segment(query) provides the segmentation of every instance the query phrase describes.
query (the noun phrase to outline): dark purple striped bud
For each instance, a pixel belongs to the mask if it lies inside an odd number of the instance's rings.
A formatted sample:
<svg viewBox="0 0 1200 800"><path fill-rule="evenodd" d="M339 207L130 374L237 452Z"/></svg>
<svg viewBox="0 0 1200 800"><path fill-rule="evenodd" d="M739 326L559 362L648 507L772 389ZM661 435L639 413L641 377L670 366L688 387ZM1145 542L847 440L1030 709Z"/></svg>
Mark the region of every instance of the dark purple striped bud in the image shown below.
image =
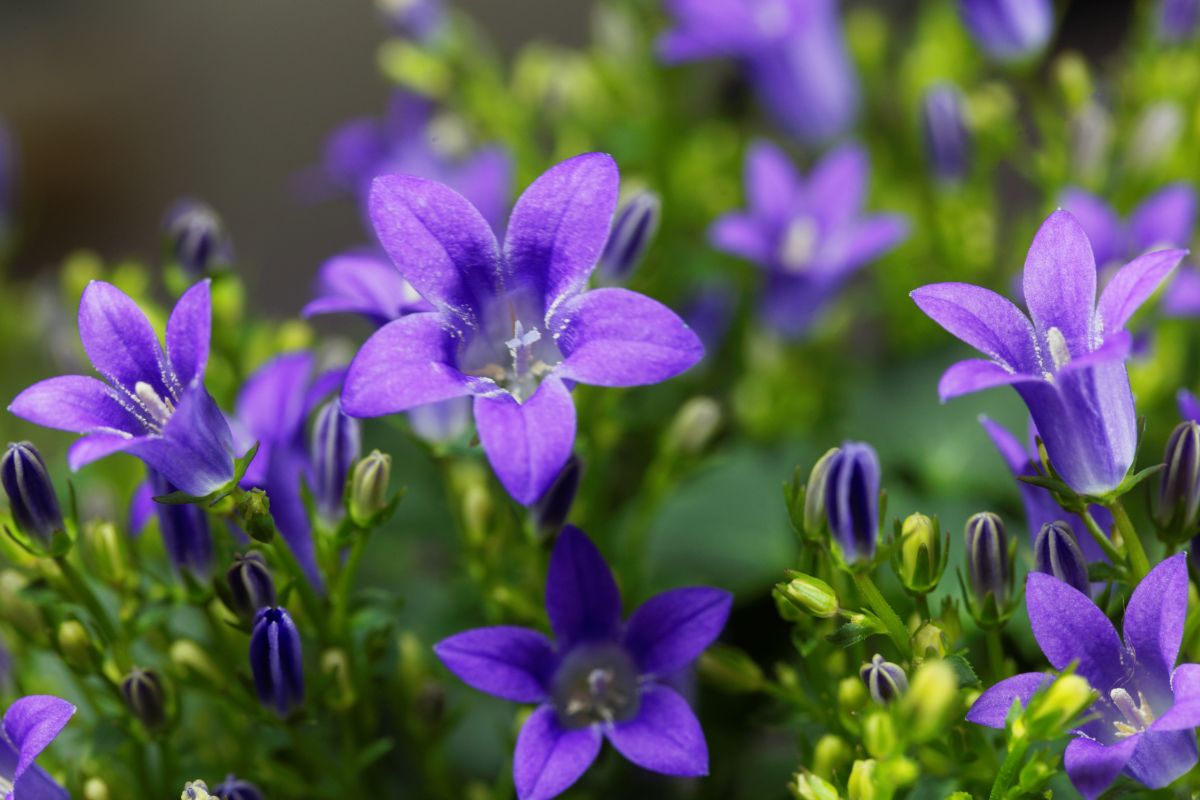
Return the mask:
<svg viewBox="0 0 1200 800"><path fill-rule="evenodd" d="M252 783L238 778L230 773L222 783L216 786L213 793L218 800L264 800L264 796L261 790Z"/></svg>
<svg viewBox="0 0 1200 800"><path fill-rule="evenodd" d="M311 438L310 456L313 467L313 494L320 512L329 519L336 520L343 514L343 502L348 474L353 464L361 454L360 423L342 412L339 400L334 398L320 408L316 415Z"/></svg>
<svg viewBox="0 0 1200 800"><path fill-rule="evenodd" d="M870 662L862 665L860 669L860 676L875 702L882 705L888 704L907 691L908 687L907 677L903 669L895 663L885 661L881 655L875 654Z"/></svg>
<svg viewBox="0 0 1200 800"><path fill-rule="evenodd" d="M961 92L953 84L939 84L928 89L924 94L921 107L921 123L924 145L928 161L935 176L942 181L954 181L962 179L970 169L970 137L966 126Z"/></svg>
<svg viewBox="0 0 1200 800"><path fill-rule="evenodd" d="M597 275L601 282L608 284L619 284L625 282L642 259L657 231L661 214L661 200L655 192L641 191L630 198L618 213L597 267Z"/></svg>
<svg viewBox="0 0 1200 800"><path fill-rule="evenodd" d="M1014 549L1011 544L1004 525L999 516L991 512L980 512L969 518L965 528L966 560L969 586L975 602L976 610L990 621L998 621L1001 613L1008 605L1012 594Z"/></svg>
<svg viewBox="0 0 1200 800"><path fill-rule="evenodd" d="M164 223L167 251L189 276L198 277L217 269L231 266L234 258L232 243L220 218L212 208L197 200L185 199L176 202L167 213Z"/></svg>
<svg viewBox="0 0 1200 800"><path fill-rule="evenodd" d="M1174 43L1188 41L1194 36L1200 23L1200 0L1160 0L1158 18L1158 34L1161 41Z"/></svg>
<svg viewBox="0 0 1200 800"><path fill-rule="evenodd" d="M1200 523L1200 423L1191 420L1180 423L1174 430L1168 441L1164 455L1165 467L1161 473L1158 491L1154 498L1153 514L1161 533L1168 542L1180 543L1194 536Z"/></svg>
<svg viewBox="0 0 1200 800"><path fill-rule="evenodd" d="M546 538L556 535L566 521L574 502L579 486L582 474L582 465L577 456L572 455L544 495L535 503L531 510L537 529Z"/></svg>
<svg viewBox="0 0 1200 800"><path fill-rule="evenodd" d="M848 562L869 560L874 557L879 530L879 510L881 469L876 451L869 444L848 441L831 457L826 466L825 485L825 509L830 532L840 546L843 558Z"/></svg>
<svg viewBox="0 0 1200 800"><path fill-rule="evenodd" d="M286 717L304 702L304 677L300 634L288 612L282 607L262 608L258 613L250 640L250 664L257 693L261 703L274 711L281 717Z"/></svg>
<svg viewBox="0 0 1200 800"><path fill-rule="evenodd" d="M159 731L166 723L167 719L165 690L161 679L155 671L135 667L122 681L120 687L121 694L127 707L134 717L138 719L148 731Z"/></svg>
<svg viewBox="0 0 1200 800"><path fill-rule="evenodd" d="M0 467L0 481L8 498L12 517L19 530L43 548L49 548L54 534L65 529L58 499L44 461L36 448L29 442L9 443Z"/></svg>
<svg viewBox="0 0 1200 800"><path fill-rule="evenodd" d="M1034 543L1035 571L1052 575L1086 595L1091 595L1086 560L1070 525L1062 520L1044 524Z"/></svg>
<svg viewBox="0 0 1200 800"><path fill-rule="evenodd" d="M234 561L226 573L231 609L243 619L248 621L255 618L259 609L276 605L276 594L271 574L260 552L253 551L236 556Z"/></svg>
<svg viewBox="0 0 1200 800"><path fill-rule="evenodd" d="M155 503L155 509L168 558L177 569L187 570L197 577L207 576L211 572L213 556L213 543L207 515L200 506L192 504L173 504ZM149 470L147 476L154 496L167 495L177 491L176 487L155 471Z"/></svg>

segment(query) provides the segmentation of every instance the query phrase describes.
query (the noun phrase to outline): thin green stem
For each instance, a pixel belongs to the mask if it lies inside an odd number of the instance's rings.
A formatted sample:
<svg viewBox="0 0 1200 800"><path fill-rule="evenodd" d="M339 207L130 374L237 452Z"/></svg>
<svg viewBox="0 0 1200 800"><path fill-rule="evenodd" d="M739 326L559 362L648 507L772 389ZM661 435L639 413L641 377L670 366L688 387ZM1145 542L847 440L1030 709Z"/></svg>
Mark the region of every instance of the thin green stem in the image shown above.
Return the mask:
<svg viewBox="0 0 1200 800"><path fill-rule="evenodd" d="M1010 743L1010 748L994 782L988 800L1002 800L1006 795L1008 790L1019 771L1030 745L1026 739L1020 738Z"/></svg>
<svg viewBox="0 0 1200 800"><path fill-rule="evenodd" d="M1120 533L1127 552L1128 562L1134 582L1139 582L1150 572L1150 567L1146 553L1132 521L1119 500L1114 500L1107 508L1113 516L1117 529Z"/></svg>
<svg viewBox="0 0 1200 800"><path fill-rule="evenodd" d="M986 648L990 669L995 680L999 680L1005 677L1003 648L999 627L988 627L985 632Z"/></svg>
<svg viewBox="0 0 1200 800"><path fill-rule="evenodd" d="M1085 508L1080 514L1089 533L1112 563L1116 564L1124 560L1122 556L1108 536L1098 524L1089 510Z"/></svg>
<svg viewBox="0 0 1200 800"><path fill-rule="evenodd" d="M283 563L299 594L303 605L313 621L323 646L329 642L329 632L325 606L312 587L306 574L288 545L277 532L270 545L274 552Z"/></svg>
<svg viewBox="0 0 1200 800"><path fill-rule="evenodd" d="M902 657L906 659L911 657L910 639L907 628L880 591L869 574L865 572L859 572L854 575L856 586L863 597L884 625L888 634L900 652Z"/></svg>
<svg viewBox="0 0 1200 800"><path fill-rule="evenodd" d="M924 622L933 618L929 604L927 594L921 593L916 595L915 600L918 612Z"/></svg>

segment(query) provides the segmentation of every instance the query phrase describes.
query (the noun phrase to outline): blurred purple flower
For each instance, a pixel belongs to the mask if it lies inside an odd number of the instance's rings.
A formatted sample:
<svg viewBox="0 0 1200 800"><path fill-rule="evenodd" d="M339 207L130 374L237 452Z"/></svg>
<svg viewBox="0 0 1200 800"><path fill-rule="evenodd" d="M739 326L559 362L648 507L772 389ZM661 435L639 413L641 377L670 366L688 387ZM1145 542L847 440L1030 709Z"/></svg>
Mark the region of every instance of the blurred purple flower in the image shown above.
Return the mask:
<svg viewBox="0 0 1200 800"><path fill-rule="evenodd" d="M988 56L997 61L1005 62L1022 61L1040 53L1048 43L1054 28L1054 11L1051 0L959 0L960 15L969 32Z"/></svg>
<svg viewBox="0 0 1200 800"><path fill-rule="evenodd" d="M784 152L770 142L758 141L747 152L745 172L746 211L730 212L719 218L710 229L709 238L715 248L751 261L766 269L767 280L763 298L763 314L770 325L784 335L794 337L805 335L821 312L855 272L899 243L907 235L907 221L900 215L861 215L867 189L868 165L867 152L856 146L844 146L828 154L815 166L807 179L798 174Z"/></svg>
<svg viewBox="0 0 1200 800"><path fill-rule="evenodd" d="M1180 390L1176 395L1178 409L1181 419L1200 422L1200 401L1190 392L1186 390Z"/></svg>
<svg viewBox="0 0 1200 800"><path fill-rule="evenodd" d="M49 746L66 725L77 709L65 700L50 695L32 695L20 698L9 706L0 724L4 735L0 737L0 783L9 788L5 800L70 800L70 794L53 780L35 761L36 757Z"/></svg>
<svg viewBox="0 0 1200 800"><path fill-rule="evenodd" d="M701 340L707 353L715 353L724 341L735 312L737 299L736 288L731 285L712 283L701 287L692 293L683 303L681 315L687 324Z"/></svg>
<svg viewBox="0 0 1200 800"><path fill-rule="evenodd" d="M424 43L433 39L443 27L445 18L445 9L442 0L376 0L377 7L393 34Z"/></svg>
<svg viewBox="0 0 1200 800"><path fill-rule="evenodd" d="M1097 267L1101 269L1125 262L1152 250L1171 247L1187 248L1192 240L1197 211L1197 197L1194 189L1189 183L1179 182L1164 187L1147 198L1124 220L1101 198L1075 186L1065 189L1060 196L1060 206L1075 216L1090 240Z"/></svg>
<svg viewBox="0 0 1200 800"><path fill-rule="evenodd" d="M962 93L954 84L942 83L931 87L923 94L921 106L921 127L926 155L935 177L943 181L954 181L962 179L970 170L971 147L970 136L966 126Z"/></svg>
<svg viewBox="0 0 1200 800"><path fill-rule="evenodd" d="M434 310L402 276L386 256L371 249L344 253L327 260L321 267L314 288L314 299L305 306L300 314L306 318L328 314L353 313L362 316L378 327L409 313Z"/></svg>
<svg viewBox="0 0 1200 800"><path fill-rule="evenodd" d="M234 474L232 434L223 414L204 387L203 378L209 351L211 312L208 280L196 284L181 296L167 321L165 351L145 314L128 296L107 282L92 281L83 292L78 317L79 334L90 361L105 381L86 376L62 376L43 381L24 390L8 408L14 415L43 426L84 434L70 449L69 462L72 470L119 451L138 457L170 483L190 495L207 496L230 481Z"/></svg>
<svg viewBox="0 0 1200 800"><path fill-rule="evenodd" d="M174 202L164 217L163 228L168 252L188 275L194 279L212 271L232 265L234 261L234 250L232 241L221 219L212 207L198 200L186 198Z"/></svg>
<svg viewBox="0 0 1200 800"><path fill-rule="evenodd" d="M951 365L938 384L941 400L1000 385L1013 385L1026 404L1057 473L1078 494L1099 495L1118 487L1134 461L1137 433L1134 404L1124 363L1133 341L1123 325L1181 261L1185 251L1168 250L1145 254L1118 270L1096 302L1097 268L1083 226L1067 211L1057 211L1043 223L1032 243L1025 264L1023 290L1033 323L1010 300L982 287L959 283L932 284L910 293L918 307L949 332L987 356Z"/></svg>
<svg viewBox="0 0 1200 800"><path fill-rule="evenodd" d="M1026 585L1026 606L1034 635L1051 665L1059 671L1076 661L1076 670L1100 696L1065 751L1064 764L1074 786L1088 800L1094 800L1123 772L1149 788L1165 787L1197 763L1195 728L1200 725L1200 664L1175 665L1181 645L1189 595L1186 556L1178 553L1160 564L1134 589L1123 619L1123 642L1107 617L1086 595L1051 575L1030 572ZM1044 673L1023 673L1003 681L985 691L968 712L967 721L1001 730L1014 699L1027 706L1034 693L1050 678Z"/></svg>
<svg viewBox="0 0 1200 800"><path fill-rule="evenodd" d="M663 681L692 663L721 633L733 602L727 591L703 587L675 589L650 598L622 625L620 593L608 565L585 534L568 525L558 538L551 556L546 585L546 607L556 642L533 629L505 626L469 630L439 642L434 649L447 668L471 687L513 702L539 704L520 731L514 755L514 779L519 800L548 800L567 790L594 763L605 737L629 761L649 770L674 776L698 776L708 774L708 754L703 732L687 701Z"/></svg>
<svg viewBox="0 0 1200 800"><path fill-rule="evenodd" d="M658 52L668 64L715 58L735 58L741 62L766 108L789 133L809 143L825 142L848 131L854 123L859 103L858 80L846 49L836 0L665 0L666 8L676 26L659 37Z"/></svg>
<svg viewBox="0 0 1200 800"><path fill-rule="evenodd" d="M229 774L222 783L214 788L213 793L217 800L264 800L264 794L256 785L243 779L237 778L234 774Z"/></svg>
<svg viewBox="0 0 1200 800"><path fill-rule="evenodd" d="M608 155L592 153L572 158L548 170L525 191L511 215L502 251L491 228L469 201L442 183L398 174L375 180L369 208L380 241L403 275L438 310L404 316L379 329L360 349L348 371L341 401L346 414L361 417L383 416L458 397L474 396L474 417L485 453L505 488L522 504L529 505L541 496L569 458L575 435L575 412L568 385L629 386L660 382L690 368L704 354L700 341L671 310L644 295L617 288L586 290L587 282L604 245L616 203L619 179L615 163Z"/></svg>
<svg viewBox="0 0 1200 800"><path fill-rule="evenodd" d="M1158 34L1161 41L1173 43L1183 42L1192 38L1195 34L1200 23L1200 0L1159 0L1158 19Z"/></svg>

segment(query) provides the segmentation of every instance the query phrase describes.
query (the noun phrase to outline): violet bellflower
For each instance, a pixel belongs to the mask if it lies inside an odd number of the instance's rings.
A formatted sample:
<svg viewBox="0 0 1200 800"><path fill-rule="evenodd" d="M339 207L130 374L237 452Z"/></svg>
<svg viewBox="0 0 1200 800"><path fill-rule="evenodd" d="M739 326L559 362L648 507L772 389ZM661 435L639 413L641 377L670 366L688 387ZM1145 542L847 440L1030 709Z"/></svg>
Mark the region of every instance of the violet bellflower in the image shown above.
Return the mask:
<svg viewBox="0 0 1200 800"><path fill-rule="evenodd" d="M709 230L709 238L715 248L753 262L765 270L767 277L762 299L764 317L770 326L787 337L804 336L821 312L856 272L895 246L907 235L907 221L899 215L863 215L869 168L867 153L859 146L843 146L826 155L804 179L781 149L766 141L758 141L747 151L745 167L745 187L748 209L722 215Z"/></svg>
<svg viewBox="0 0 1200 800"><path fill-rule="evenodd" d="M232 774L228 774L224 781L216 786L213 791L213 795L219 800L264 800L265 796L256 785L243 779L238 778Z"/></svg>
<svg viewBox="0 0 1200 800"><path fill-rule="evenodd" d="M1122 773L1151 788L1164 787L1193 767L1198 759L1194 729L1200 725L1200 664L1175 665L1181 646L1188 601L1188 578L1185 554L1177 554L1155 567L1134 590L1123 617L1123 642L1107 617L1086 595L1053 576L1035 572L1027 575L1026 605L1035 638L1054 669L1061 670L1076 661L1076 670L1100 695L1065 752L1064 763L1073 785L1088 800L1096 798ZM1043 673L1024 673L1002 681L983 693L967 714L968 721L1001 730L1014 699L1025 705L1049 677Z"/></svg>
<svg viewBox="0 0 1200 800"><path fill-rule="evenodd" d="M574 157L548 170L523 193L510 218L502 250L486 220L468 200L446 185L413 176L393 175L377 179L371 194L371 216L381 243L402 274L438 310L407 315L378 330L361 348L349 368L340 401L347 415L361 417L382 416L457 397L472 396L475 422L485 452L502 484L521 504L530 505L542 495L569 458L575 435L575 412L569 389L575 382L612 387L657 383L689 369L704 354L700 341L670 309L643 295L617 287L587 291L587 282L606 240L618 193L618 171L610 155L592 153Z"/></svg>
<svg viewBox="0 0 1200 800"><path fill-rule="evenodd" d="M197 283L180 297L167 322L165 352L147 317L129 297L108 282L92 281L83 292L78 317L79 333L88 357L103 379L73 375L50 378L25 389L12 402L8 409L17 416L39 425L84 434L69 450L68 462L73 470L116 452L126 452L140 459L179 490L195 496L206 496L230 482L234 476L233 436L223 414L204 387L203 378L209 350L211 311L208 281Z"/></svg>
<svg viewBox="0 0 1200 800"><path fill-rule="evenodd" d="M992 59L1001 62L1011 62L1027 60L1041 52L1048 44L1054 28L1054 10L1051 0L959 0L959 10L962 21L981 49Z"/></svg>
<svg viewBox="0 0 1200 800"><path fill-rule="evenodd" d="M342 413L339 400L335 397L322 405L315 416L310 445L313 496L321 513L329 520L337 520L342 516L346 480L353 462L359 458L361 451L360 422Z"/></svg>
<svg viewBox="0 0 1200 800"><path fill-rule="evenodd" d="M536 630L507 626L473 629L437 643L434 650L447 668L471 687L513 702L539 704L520 731L514 755L514 779L519 800L548 800L569 788L597 758L604 737L629 761L648 770L675 776L707 775L708 755L703 731L685 699L665 681L690 664L719 636L730 611L732 596L721 590L702 587L680 588L651 597L622 624L620 593L607 563L584 533L568 525L562 532L551 555L544 596L555 643Z"/></svg>
<svg viewBox="0 0 1200 800"><path fill-rule="evenodd" d="M249 657L256 692L262 705L273 710L283 719L304 702L304 679L302 647L299 631L285 608L276 606L263 608L258 611L251 635Z"/></svg>
<svg viewBox="0 0 1200 800"><path fill-rule="evenodd" d="M376 5L391 31L396 35L412 39L418 42L425 43L431 41L443 27L446 14L443 0L376 0Z"/></svg>
<svg viewBox="0 0 1200 800"><path fill-rule="evenodd" d="M1196 190L1188 183L1178 182L1166 186L1144 199L1125 220L1103 199L1081 188L1069 187L1060 194L1060 206L1074 215L1088 236L1098 268L1103 272L1149 251L1167 248L1186 248L1192 241L1197 212Z"/></svg>
<svg viewBox="0 0 1200 800"><path fill-rule="evenodd" d="M850 130L858 111L859 86L841 28L837 0L666 0L665 6L676 26L662 35L657 49L664 62L677 63L716 58L732 58L740 61L763 105L790 134L812 144L830 140Z"/></svg>
<svg viewBox="0 0 1200 800"><path fill-rule="evenodd" d="M35 763L36 757L52 743L77 710L73 705L57 697L46 695L30 695L16 700L6 711L0 724L4 734L0 739L0 791L4 792L5 800L70 800L70 794L53 780L48 773Z"/></svg>
<svg viewBox="0 0 1200 800"><path fill-rule="evenodd" d="M1085 231L1073 215L1061 210L1052 214L1036 233L1025 263L1023 287L1032 322L1011 301L985 288L961 283L932 284L910 293L918 307L949 332L982 352L987 358L962 361L950 367L941 378L938 391L942 400L996 386L1012 385L1025 402L1047 450L1052 467L1067 485L1081 495L1103 495L1120 485L1134 461L1137 433L1134 403L1124 362L1130 352L1131 338L1123 325L1184 257L1183 250L1158 251L1141 256L1117 271L1096 302L1097 275L1094 258Z"/></svg>

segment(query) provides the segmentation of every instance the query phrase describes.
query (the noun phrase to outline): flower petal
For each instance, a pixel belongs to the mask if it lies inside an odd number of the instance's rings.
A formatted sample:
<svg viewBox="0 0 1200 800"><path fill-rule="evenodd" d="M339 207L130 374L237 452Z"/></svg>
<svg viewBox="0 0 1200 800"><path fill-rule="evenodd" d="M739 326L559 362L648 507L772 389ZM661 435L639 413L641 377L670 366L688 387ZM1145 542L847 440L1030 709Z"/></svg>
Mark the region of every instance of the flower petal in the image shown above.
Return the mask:
<svg viewBox="0 0 1200 800"><path fill-rule="evenodd" d="M998 423L981 414L979 421L1001 455L1009 469L1016 476L1025 475L1031 466L1031 454L1019 440L1010 432Z"/></svg>
<svg viewBox="0 0 1200 800"><path fill-rule="evenodd" d="M869 161L866 151L859 145L843 145L825 156L815 167L810 175L804 194L812 212L820 222L824 231L835 230L851 220L862 209L867 187Z"/></svg>
<svg viewBox="0 0 1200 800"><path fill-rule="evenodd" d="M358 417L376 417L408 410L418 406L468 394L471 382L454 367L455 343L453 329L443 314L431 312L408 315L388 324L371 336L358 351L348 370L340 401L347 414Z"/></svg>
<svg viewBox="0 0 1200 800"><path fill-rule="evenodd" d="M236 415L253 439L263 442L279 443L291 441L303 427L305 391L312 374L315 358L307 350L282 354L271 359L252 373L243 385L236 402Z"/></svg>
<svg viewBox="0 0 1200 800"><path fill-rule="evenodd" d="M1078 187L1070 187L1062 192L1058 201L1062 208L1074 215L1086 233L1092 248L1097 266L1102 269L1111 263L1123 261L1128 251L1125 226L1119 215L1101 198Z"/></svg>
<svg viewBox="0 0 1200 800"><path fill-rule="evenodd" d="M1011 372L995 362L978 359L968 359L952 365L944 372L939 382L938 391L942 402L958 396L999 386L1042 381L1038 377L1018 372Z"/></svg>
<svg viewBox="0 0 1200 800"><path fill-rule="evenodd" d="M1086 800L1093 800L1108 788L1125 767L1138 745L1141 736L1134 735L1107 746L1086 737L1077 738L1070 742L1064 754L1064 765L1073 785Z"/></svg>
<svg viewBox="0 0 1200 800"><path fill-rule="evenodd" d="M209 353L211 330L211 311L210 280L206 279L195 284L179 298L167 322L166 335L167 354L181 389L189 385L197 378L203 378Z"/></svg>
<svg viewBox="0 0 1200 800"><path fill-rule="evenodd" d="M1154 722L1151 731L1191 730L1200 726L1200 664L1183 664L1175 669L1171 677L1170 688L1173 695L1173 703L1170 709L1160 715Z"/></svg>
<svg viewBox="0 0 1200 800"><path fill-rule="evenodd" d="M1161 250L1141 256L1118 270L1102 292L1097 309L1102 333L1109 334L1119 330L1145 301L1150 297L1187 254L1186 250Z"/></svg>
<svg viewBox="0 0 1200 800"><path fill-rule="evenodd" d="M133 436L121 434L108 434L100 433L85 436L72 444L68 451L68 464L72 471L76 471L89 464L115 453L127 451L143 440L145 436Z"/></svg>
<svg viewBox="0 0 1200 800"><path fill-rule="evenodd" d="M838 230L821 249L819 259L838 275L846 276L887 252L906 238L909 232L908 218L897 214L881 214L861 219Z"/></svg>
<svg viewBox="0 0 1200 800"><path fill-rule="evenodd" d="M78 328L85 351L97 371L109 381L132 391L136 383L144 382L150 385L160 397L173 396L165 381L166 361L156 334L145 314L131 298L111 284L93 280L83 291L78 314Z"/></svg>
<svg viewBox="0 0 1200 800"><path fill-rule="evenodd" d="M624 637L625 646L634 654L642 674L665 676L682 669L693 661L720 635L730 612L733 596L727 592L709 587L691 587L672 590L650 598L635 611L627 622Z"/></svg>
<svg viewBox="0 0 1200 800"><path fill-rule="evenodd" d="M1125 676L1123 660L1124 649L1111 623L1101 610L1084 594L1054 577L1041 573L1029 573L1026 584L1026 600L1027 612L1035 637L1048 660L1055 669L1064 669L1071 661L1078 660L1077 672L1104 696Z"/></svg>
<svg viewBox="0 0 1200 800"><path fill-rule="evenodd" d="M313 586L319 591L324 591L324 581L317 561L315 545L308 513L302 492L302 480L310 481L308 456L291 441L270 446L265 454L261 448L255 458L266 457L260 488L266 490L270 503L270 512L276 527Z"/></svg>
<svg viewBox="0 0 1200 800"><path fill-rule="evenodd" d="M567 730L559 724L555 710L549 706L540 706L521 727L514 754L513 775L518 800L550 800L563 792L578 780L597 758L603 739L596 726Z"/></svg>
<svg viewBox="0 0 1200 800"><path fill-rule="evenodd" d="M46 771L35 763L28 768L14 785L12 794L8 796L14 800L71 800L69 793L55 782Z"/></svg>
<svg viewBox="0 0 1200 800"><path fill-rule="evenodd" d="M756 218L781 223L792 213L801 187L801 180L787 154L772 142L760 139L751 144L746 156L745 167L745 188L747 205Z"/></svg>
<svg viewBox="0 0 1200 800"><path fill-rule="evenodd" d="M648 770L673 776L702 776L708 774L708 753L703 731L695 715L684 699L672 689L661 685L650 685L642 692L640 710L632 720L618 724L606 730L606 735L615 748L631 762Z"/></svg>
<svg viewBox="0 0 1200 800"><path fill-rule="evenodd" d="M33 695L20 698L11 705L4 714L2 723L5 736L17 751L18 757L12 779L15 784L37 757L57 736L66 725L76 710L75 706L60 698L48 695Z"/></svg>
<svg viewBox="0 0 1200 800"><path fill-rule="evenodd" d="M1165 684L1177 660L1182 640L1188 605L1188 574L1186 553L1179 553L1161 562L1135 588L1127 606L1123 622L1124 641L1140 668L1146 670Z"/></svg>
<svg viewBox="0 0 1200 800"><path fill-rule="evenodd" d="M194 382L184 393L177 408L164 427L161 436L149 436L135 439L126 450L140 459L185 493L197 496L207 495L229 482L234 477L232 435L227 421L213 399L199 382Z"/></svg>
<svg viewBox="0 0 1200 800"><path fill-rule="evenodd" d="M631 386L658 383L691 368L704 355L704 348L698 337L671 309L646 296L623 288L606 288L585 292L568 301L558 316L565 323L556 341L566 358L558 371L563 378L587 384L606 386Z"/></svg>
<svg viewBox="0 0 1200 800"><path fill-rule="evenodd" d="M469 324L477 323L482 301L496 293L500 264L499 249L492 229L474 206L459 193L440 183L407 175L385 175L374 179L369 196L369 214L380 243L406 280L427 300L440 309L450 311Z"/></svg>
<svg viewBox="0 0 1200 800"><path fill-rule="evenodd" d="M1016 371L1037 374L1043 372L1036 352L1033 328L1029 321L1013 303L995 292L973 285L961 283L943 283L924 286L915 290L910 295L919 308L951 334L980 351L989 358L1001 361Z"/></svg>
<svg viewBox="0 0 1200 800"><path fill-rule="evenodd" d="M573 526L567 525L561 532L552 552L547 575L545 602L550 621L560 652L565 652L577 642L610 639L616 636L620 624L621 598L610 568L596 547L584 533Z"/></svg>
<svg viewBox="0 0 1200 800"><path fill-rule="evenodd" d="M51 378L32 385L20 393L9 406L9 411L18 417L42 426L79 433L102 431L132 433L143 433L144 426L127 407L114 389L98 379L87 376L68 375Z"/></svg>
<svg viewBox="0 0 1200 800"><path fill-rule="evenodd" d="M1186 247L1190 245L1197 213L1197 199L1195 189L1186 183L1180 182L1164 187L1142 202L1130 217L1130 226L1135 252L1164 247Z"/></svg>
<svg viewBox="0 0 1200 800"><path fill-rule="evenodd" d="M372 252L364 253L349 252L335 256L324 263L319 270L314 291L316 297L305 306L301 313L306 318L325 314L350 313L362 315L375 324L381 326L407 313L432 310L390 261Z"/></svg>
<svg viewBox="0 0 1200 800"><path fill-rule="evenodd" d="M481 148L459 166L454 182L464 196L471 201L496 232L502 230L511 200L513 163L509 153L502 147Z"/></svg>
<svg viewBox="0 0 1200 800"><path fill-rule="evenodd" d="M519 198L510 217L504 245L505 256L513 271L514 283L529 283L538 295L545 298L545 307L550 310L561 299L582 289L596 264L606 242L618 198L619 176L616 164L611 156L601 153L586 153L557 164L532 183Z"/></svg>
<svg viewBox="0 0 1200 800"><path fill-rule="evenodd" d="M1137 747L1126 765L1126 771L1133 778L1147 787L1156 789L1166 787L1190 770L1197 762L1197 748L1195 732L1191 730L1161 731L1149 730L1139 736Z"/></svg>
<svg viewBox="0 0 1200 800"><path fill-rule="evenodd" d="M131 535L136 536L140 535L156 511L156 504L153 499L154 493L148 480L143 480L138 485L130 501L129 512L129 527Z"/></svg>
<svg viewBox="0 0 1200 800"><path fill-rule="evenodd" d="M537 631L513 626L499 626L465 631L443 640L434 646L434 651L448 669L471 687L483 692L515 702L534 703L542 701L548 695L548 683L555 665L554 649L548 639Z"/></svg>
<svg viewBox="0 0 1200 800"><path fill-rule="evenodd" d="M576 428L575 410L569 390L557 376L552 375L546 378L530 398L519 404L511 394L502 392L489 396L476 396L474 414L481 443L492 467L510 495L523 505L531 505L544 493L568 459L574 443Z"/></svg>
<svg viewBox="0 0 1200 800"><path fill-rule="evenodd" d="M1192 393L1185 390L1180 390L1176 397L1178 410L1182 419L1196 421L1200 422L1200 401Z"/></svg>
<svg viewBox="0 0 1200 800"><path fill-rule="evenodd" d="M1050 215L1038 230L1029 249L1024 268L1023 291L1026 304L1039 332L1044 339L1052 328L1060 332L1072 356L1080 356L1090 351L1090 330L1096 299L1097 274L1095 260L1086 233L1076 218L1068 212L1060 210Z"/></svg>
<svg viewBox="0 0 1200 800"><path fill-rule="evenodd" d="M729 254L760 264L767 264L772 258L770 241L761 228L756 218L748 214L737 212L730 212L718 218L709 229L708 238L713 247Z"/></svg>
<svg viewBox="0 0 1200 800"><path fill-rule="evenodd" d="M1030 699L1037 690L1050 681L1051 676L1045 673L1034 672L1020 674L1001 681L984 691L970 708L966 716L967 721L984 726L999 729L1004 729L1007 715L1012 706L1014 700L1020 700L1022 707L1027 706Z"/></svg>
<svg viewBox="0 0 1200 800"><path fill-rule="evenodd" d="M1168 317L1191 317L1200 316L1200 272L1194 266L1188 266L1179 270L1169 284L1162 297L1160 307L1163 314Z"/></svg>

